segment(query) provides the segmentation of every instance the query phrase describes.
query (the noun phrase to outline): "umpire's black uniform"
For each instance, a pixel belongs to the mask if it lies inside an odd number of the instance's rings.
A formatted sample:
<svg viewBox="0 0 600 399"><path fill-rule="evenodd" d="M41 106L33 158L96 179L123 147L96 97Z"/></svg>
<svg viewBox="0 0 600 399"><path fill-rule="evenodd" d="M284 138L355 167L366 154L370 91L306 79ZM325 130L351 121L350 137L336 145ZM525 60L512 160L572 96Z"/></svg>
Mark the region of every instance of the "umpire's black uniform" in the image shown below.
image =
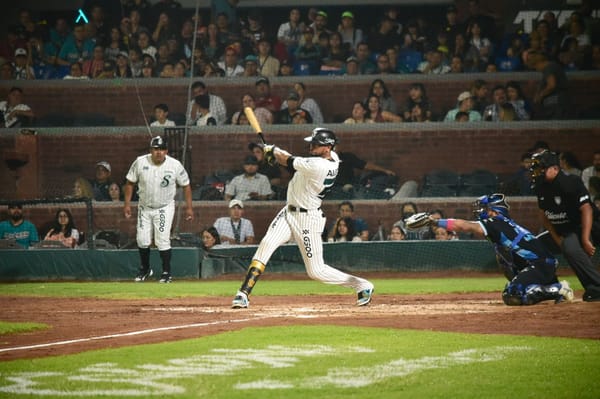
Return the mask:
<svg viewBox="0 0 600 399"><path fill-rule="evenodd" d="M549 233L545 232L540 237L546 245L554 250L560 250L574 271L585 290L583 301L600 301L600 272L593 264L590 257L584 250L581 243L582 216L580 208L587 204L593 207L589 194L580 177L573 175L567 175L560 169L553 181L541 181L535 185L535 193L537 197L539 208L544 212L544 216L553 226L557 234L563 238L562 247L559 249ZM545 165L546 168L557 164Z"/></svg>

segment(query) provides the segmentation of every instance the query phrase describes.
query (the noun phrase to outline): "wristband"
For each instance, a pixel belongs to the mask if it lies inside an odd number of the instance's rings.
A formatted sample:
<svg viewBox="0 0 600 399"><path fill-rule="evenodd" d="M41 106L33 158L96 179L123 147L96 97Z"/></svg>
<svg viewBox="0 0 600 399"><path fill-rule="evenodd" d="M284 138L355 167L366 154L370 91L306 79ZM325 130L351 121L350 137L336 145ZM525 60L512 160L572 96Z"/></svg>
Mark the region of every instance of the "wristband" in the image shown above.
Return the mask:
<svg viewBox="0 0 600 399"><path fill-rule="evenodd" d="M455 219L440 219L437 221L437 225L438 227L442 227L445 229L449 231L452 231L455 223Z"/></svg>

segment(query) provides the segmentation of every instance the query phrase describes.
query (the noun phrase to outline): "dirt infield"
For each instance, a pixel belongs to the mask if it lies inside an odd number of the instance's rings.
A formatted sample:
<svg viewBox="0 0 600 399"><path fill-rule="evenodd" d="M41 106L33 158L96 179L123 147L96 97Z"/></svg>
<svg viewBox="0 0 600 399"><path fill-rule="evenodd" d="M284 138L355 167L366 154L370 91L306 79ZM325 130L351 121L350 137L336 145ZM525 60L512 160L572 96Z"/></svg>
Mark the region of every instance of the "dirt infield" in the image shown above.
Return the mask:
<svg viewBox="0 0 600 399"><path fill-rule="evenodd" d="M499 293L435 295L375 295L372 303L366 307L355 307L353 295L301 296L252 296L250 309L236 310L230 309L230 297L213 297L155 300L105 300L82 298L48 298L4 297L0 320L15 322L37 322L49 325L49 329L18 334L0 336L0 360L41 357L138 344L156 343L204 336L249 327L303 324L307 325L326 324L476 333L488 333L600 339L600 302L586 303L578 299L572 304L563 303L556 305L550 301L527 307L507 307L501 301ZM581 292L577 292L576 298L581 298Z"/></svg>

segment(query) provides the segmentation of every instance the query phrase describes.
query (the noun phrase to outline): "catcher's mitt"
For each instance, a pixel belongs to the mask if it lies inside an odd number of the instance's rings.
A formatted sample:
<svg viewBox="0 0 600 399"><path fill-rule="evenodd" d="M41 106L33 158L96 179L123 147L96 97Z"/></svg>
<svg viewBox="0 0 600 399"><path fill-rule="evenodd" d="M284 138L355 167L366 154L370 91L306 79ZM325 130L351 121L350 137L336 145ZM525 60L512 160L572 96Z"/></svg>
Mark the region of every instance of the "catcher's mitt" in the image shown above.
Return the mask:
<svg viewBox="0 0 600 399"><path fill-rule="evenodd" d="M407 229L414 230L419 229L423 227L429 226L433 224L433 220L430 217L430 213L426 212L422 212L413 215L405 219L405 225Z"/></svg>
<svg viewBox="0 0 600 399"><path fill-rule="evenodd" d="M277 160L274 154L274 150L275 146L273 145L265 145L263 148L265 161L268 165L273 166L277 165Z"/></svg>

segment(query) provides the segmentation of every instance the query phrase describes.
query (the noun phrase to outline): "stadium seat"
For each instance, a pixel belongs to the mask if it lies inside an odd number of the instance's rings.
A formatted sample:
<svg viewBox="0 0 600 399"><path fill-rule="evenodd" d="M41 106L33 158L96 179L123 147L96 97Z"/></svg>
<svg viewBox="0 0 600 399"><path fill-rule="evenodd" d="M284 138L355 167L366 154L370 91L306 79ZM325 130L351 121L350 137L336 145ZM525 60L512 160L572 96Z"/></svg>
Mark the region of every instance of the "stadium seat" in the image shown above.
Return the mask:
<svg viewBox="0 0 600 399"><path fill-rule="evenodd" d="M482 169L478 169L470 173L461 175L460 180L459 196L480 196L496 192L498 187L498 179L497 175L490 171Z"/></svg>
<svg viewBox="0 0 600 399"><path fill-rule="evenodd" d="M422 197L433 197L456 196L460 183L460 176L455 172L448 170L435 170L428 173L424 176L421 194Z"/></svg>

